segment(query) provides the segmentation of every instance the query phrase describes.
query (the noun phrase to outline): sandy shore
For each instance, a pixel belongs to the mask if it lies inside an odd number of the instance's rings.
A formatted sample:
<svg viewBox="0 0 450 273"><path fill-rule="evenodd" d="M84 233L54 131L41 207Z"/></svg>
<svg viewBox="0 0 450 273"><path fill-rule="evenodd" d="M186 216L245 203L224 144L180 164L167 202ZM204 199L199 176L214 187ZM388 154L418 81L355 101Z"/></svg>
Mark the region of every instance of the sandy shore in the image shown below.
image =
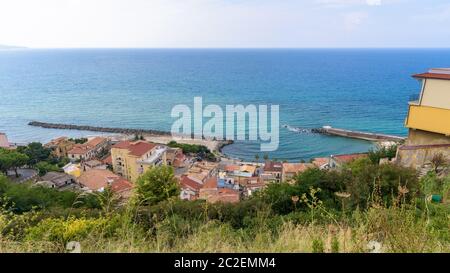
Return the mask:
<svg viewBox="0 0 450 273"><path fill-rule="evenodd" d="M178 143L196 145L201 145L206 146L209 150L218 152L223 145L227 143L228 142L213 140L206 140L208 139L198 140L187 137L183 138L173 138L172 136L162 135L153 135L145 134L143 135L145 139L145 140L156 143L162 144L166 144L170 142L171 141L175 141Z"/></svg>

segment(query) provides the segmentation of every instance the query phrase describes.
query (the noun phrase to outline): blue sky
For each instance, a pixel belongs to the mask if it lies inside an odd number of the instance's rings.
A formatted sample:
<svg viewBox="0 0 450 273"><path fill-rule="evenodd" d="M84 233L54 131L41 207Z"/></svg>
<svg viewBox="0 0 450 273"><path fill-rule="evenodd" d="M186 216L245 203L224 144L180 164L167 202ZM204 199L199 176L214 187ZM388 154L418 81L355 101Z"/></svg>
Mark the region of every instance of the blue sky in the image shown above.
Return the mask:
<svg viewBox="0 0 450 273"><path fill-rule="evenodd" d="M0 0L0 44L34 47L175 47L301 47L450 47L450 1L446 0L38 0Z"/></svg>

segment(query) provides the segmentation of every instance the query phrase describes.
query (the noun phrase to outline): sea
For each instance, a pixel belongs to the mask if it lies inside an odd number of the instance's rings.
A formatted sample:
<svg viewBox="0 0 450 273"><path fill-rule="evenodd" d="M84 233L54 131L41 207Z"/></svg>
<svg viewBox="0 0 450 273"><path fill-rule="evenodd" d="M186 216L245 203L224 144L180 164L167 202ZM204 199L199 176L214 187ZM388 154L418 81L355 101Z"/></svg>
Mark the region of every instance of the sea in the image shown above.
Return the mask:
<svg viewBox="0 0 450 273"><path fill-rule="evenodd" d="M420 91L420 83L410 76L435 67L450 67L450 49L21 49L0 51L0 132L6 133L11 142L24 143L35 141L45 142L59 136L79 137L99 134L91 132L47 129L28 126L29 121L36 121L96 126L152 129L169 131L175 119L170 115L174 105L183 104L193 108L194 97L202 97L203 105L216 104L225 109L225 105L279 105L279 149L267 153L270 158L295 162L312 158L347 153L364 152L375 147L371 142L312 133L311 129L327 125L340 128L405 136L408 132L404 125L409 100ZM258 141L243 140L223 148L223 153L230 157L253 161L257 153L262 159L264 154Z"/></svg>

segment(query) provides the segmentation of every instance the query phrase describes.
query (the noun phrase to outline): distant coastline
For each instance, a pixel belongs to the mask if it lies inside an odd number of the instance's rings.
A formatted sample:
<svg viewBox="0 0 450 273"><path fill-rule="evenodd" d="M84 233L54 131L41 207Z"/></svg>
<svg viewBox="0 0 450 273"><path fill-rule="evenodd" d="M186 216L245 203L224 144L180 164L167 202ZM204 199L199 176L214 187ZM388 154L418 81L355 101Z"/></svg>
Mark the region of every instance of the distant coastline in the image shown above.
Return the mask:
<svg viewBox="0 0 450 273"><path fill-rule="evenodd" d="M4 45L0 44L0 50L8 50L23 49L28 49L27 47L19 46Z"/></svg>

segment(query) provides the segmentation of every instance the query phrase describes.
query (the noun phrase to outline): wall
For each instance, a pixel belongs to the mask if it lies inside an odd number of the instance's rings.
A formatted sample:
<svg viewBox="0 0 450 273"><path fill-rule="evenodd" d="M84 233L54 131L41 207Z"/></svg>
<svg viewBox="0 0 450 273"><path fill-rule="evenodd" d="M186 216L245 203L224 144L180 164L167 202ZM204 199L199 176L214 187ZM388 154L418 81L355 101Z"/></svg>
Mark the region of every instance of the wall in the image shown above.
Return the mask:
<svg viewBox="0 0 450 273"><path fill-rule="evenodd" d="M421 105L426 106L441 108L450 109L450 81L448 80L430 79L426 79L424 91L422 98Z"/></svg>

